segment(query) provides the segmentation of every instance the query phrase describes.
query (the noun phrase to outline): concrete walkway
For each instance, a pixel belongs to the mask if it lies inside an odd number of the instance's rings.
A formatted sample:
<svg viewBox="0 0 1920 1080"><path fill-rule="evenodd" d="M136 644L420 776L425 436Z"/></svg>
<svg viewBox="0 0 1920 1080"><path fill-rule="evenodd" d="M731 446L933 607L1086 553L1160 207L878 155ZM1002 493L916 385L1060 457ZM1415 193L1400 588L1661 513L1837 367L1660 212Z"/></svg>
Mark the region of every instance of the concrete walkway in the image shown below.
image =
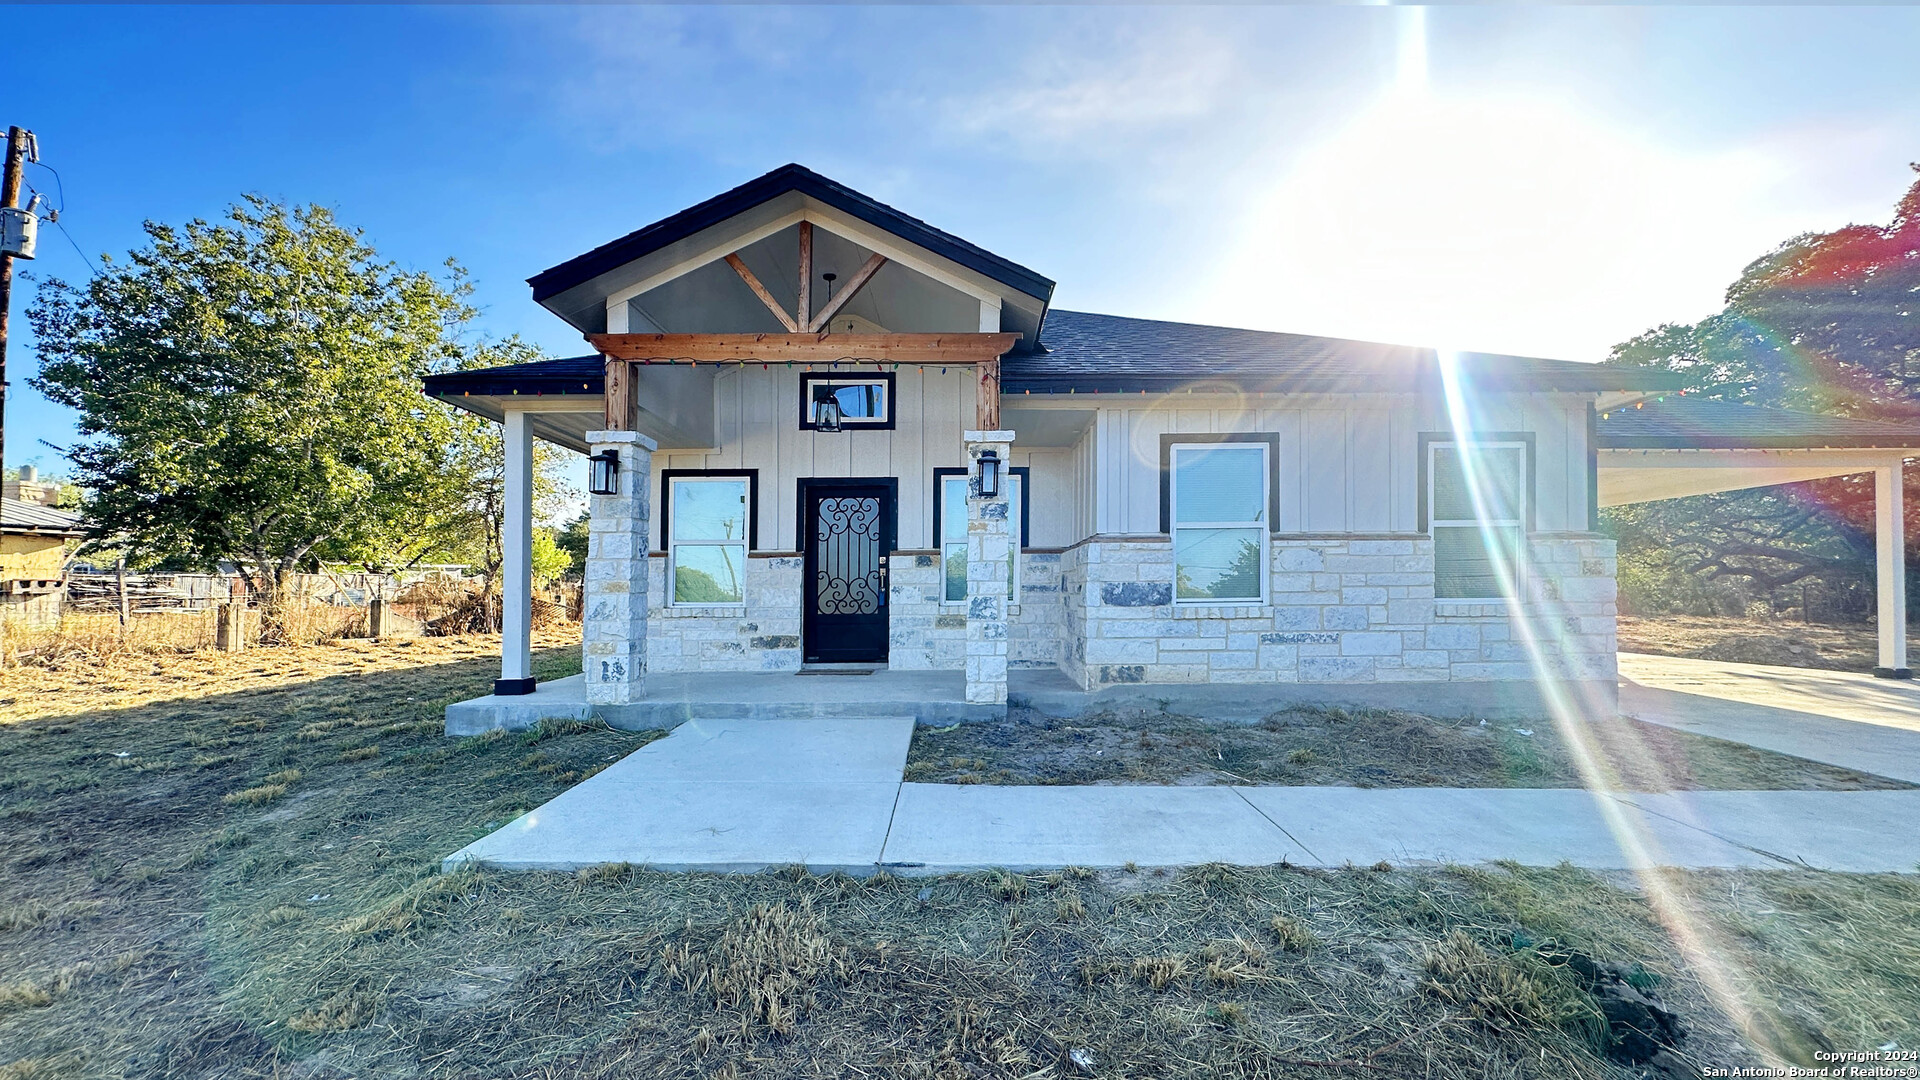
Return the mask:
<svg viewBox="0 0 1920 1080"><path fill-rule="evenodd" d="M1513 860L1544 865L1567 861L1592 868L1782 866L1914 872L1920 865L1920 791L1822 792L1715 792L1597 795L1576 789L1372 789L1288 787L1043 786L931 785L901 781L913 721L903 718L694 720L448 858L448 866L471 860L506 869L568 869L624 861L666 870L750 871L798 862L818 872L929 874L997 867L1012 869L1182 865L1213 861L1257 865L1283 861L1322 866Z"/></svg>
<svg viewBox="0 0 1920 1080"><path fill-rule="evenodd" d="M1914 783L1920 783L1920 685L1856 673L1684 659L1642 654L1620 653L1620 712L1649 722Z"/></svg>

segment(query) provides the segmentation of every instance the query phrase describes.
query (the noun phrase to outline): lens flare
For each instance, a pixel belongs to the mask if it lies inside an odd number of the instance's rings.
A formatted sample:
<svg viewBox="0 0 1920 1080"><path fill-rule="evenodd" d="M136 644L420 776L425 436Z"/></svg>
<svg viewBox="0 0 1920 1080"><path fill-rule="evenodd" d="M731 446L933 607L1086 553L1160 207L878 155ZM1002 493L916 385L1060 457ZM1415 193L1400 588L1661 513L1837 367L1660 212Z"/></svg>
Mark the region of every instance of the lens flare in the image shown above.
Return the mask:
<svg viewBox="0 0 1920 1080"><path fill-rule="evenodd" d="M1665 868L1670 864L1657 837L1646 828L1640 811L1622 801L1606 767L1606 751L1594 736L1593 723L1613 721L1617 706L1598 689L1614 672L1571 671L1565 658L1579 655L1566 639L1568 622L1557 596L1550 595L1547 576L1524 574L1524 565L1488 532L1484 541L1494 560L1517 641L1525 651L1550 714L1603 820L1638 880L1652 910L1685 961L1719 1008L1774 1065L1788 1062L1775 1048L1782 1043L1749 1005L1756 983L1730 959L1735 954L1710 925L1696 917ZM1457 444L1470 499L1480 520L1494 516L1493 482L1487 462L1474 450L1477 432L1493 430L1485 421L1491 402L1472 388L1471 377L1454 353L1443 351L1437 355L1448 419Z"/></svg>

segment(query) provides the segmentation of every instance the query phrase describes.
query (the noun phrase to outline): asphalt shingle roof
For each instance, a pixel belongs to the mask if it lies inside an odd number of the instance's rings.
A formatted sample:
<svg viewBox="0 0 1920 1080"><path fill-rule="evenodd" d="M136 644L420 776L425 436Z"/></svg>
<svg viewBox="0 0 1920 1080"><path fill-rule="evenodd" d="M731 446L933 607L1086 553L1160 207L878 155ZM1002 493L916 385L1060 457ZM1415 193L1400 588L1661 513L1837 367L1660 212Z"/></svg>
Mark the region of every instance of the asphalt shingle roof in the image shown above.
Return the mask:
<svg viewBox="0 0 1920 1080"><path fill-rule="evenodd" d="M1434 388L1441 384L1440 355L1433 349L1308 335L1251 330L1058 310L1050 313L1041 334L1043 351L1011 354L1002 363L1002 387L1010 392L1167 390L1203 381L1226 381L1243 390L1314 392L1360 392ZM1459 369L1480 389L1547 389L1580 392L1677 388L1679 381L1671 374L1488 353L1458 353Z"/></svg>
<svg viewBox="0 0 1920 1080"><path fill-rule="evenodd" d="M1055 310L1046 318L1040 351L1010 353L1002 362L1002 387L1007 393L1165 391L1207 382L1226 382L1244 391L1373 392L1436 389L1442 382L1436 350L1326 337L1259 331ZM1472 386L1483 390L1654 391L1679 387L1678 377L1665 373L1487 353L1460 353L1460 368ZM599 356L582 357L431 376L425 380L426 392L439 395L601 393L604 376Z"/></svg>
<svg viewBox="0 0 1920 1080"><path fill-rule="evenodd" d="M1920 448L1920 426L1863 420L1757 406L1693 396L1668 395L1664 400L1648 400L1641 406L1611 410L1598 421L1598 443L1601 448L1630 449Z"/></svg>

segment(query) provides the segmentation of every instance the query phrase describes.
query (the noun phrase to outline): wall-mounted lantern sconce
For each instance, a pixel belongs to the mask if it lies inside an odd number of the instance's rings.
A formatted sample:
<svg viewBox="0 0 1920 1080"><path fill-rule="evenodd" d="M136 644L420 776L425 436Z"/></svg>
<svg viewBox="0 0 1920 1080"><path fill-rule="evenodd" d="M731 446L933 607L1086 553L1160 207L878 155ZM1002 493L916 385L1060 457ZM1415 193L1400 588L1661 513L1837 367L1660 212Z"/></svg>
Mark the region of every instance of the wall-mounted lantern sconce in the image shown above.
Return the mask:
<svg viewBox="0 0 1920 1080"><path fill-rule="evenodd" d="M615 449L607 449L589 457L590 472L589 479L589 492L595 495L614 495L618 493L618 455Z"/></svg>
<svg viewBox="0 0 1920 1080"><path fill-rule="evenodd" d="M815 430L828 433L839 432L842 428L842 414L839 402L834 393L834 387L826 384L814 387L813 417Z"/></svg>
<svg viewBox="0 0 1920 1080"><path fill-rule="evenodd" d="M1001 462L996 451L992 449L986 449L979 454L977 460L979 471L979 497L988 499L1000 497L1000 485Z"/></svg>

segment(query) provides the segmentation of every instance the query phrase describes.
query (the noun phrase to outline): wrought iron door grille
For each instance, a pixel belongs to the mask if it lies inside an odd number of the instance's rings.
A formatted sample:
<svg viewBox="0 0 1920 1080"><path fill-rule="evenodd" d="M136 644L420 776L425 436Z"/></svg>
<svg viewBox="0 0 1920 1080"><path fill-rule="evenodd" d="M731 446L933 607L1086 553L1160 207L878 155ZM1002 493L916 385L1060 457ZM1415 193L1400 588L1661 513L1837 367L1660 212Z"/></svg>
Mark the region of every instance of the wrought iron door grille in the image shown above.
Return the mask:
<svg viewBox="0 0 1920 1080"><path fill-rule="evenodd" d="M884 585L880 558L881 500L871 497L824 497L819 500L816 526L819 551L815 574L815 610L823 615L865 615L879 612Z"/></svg>

